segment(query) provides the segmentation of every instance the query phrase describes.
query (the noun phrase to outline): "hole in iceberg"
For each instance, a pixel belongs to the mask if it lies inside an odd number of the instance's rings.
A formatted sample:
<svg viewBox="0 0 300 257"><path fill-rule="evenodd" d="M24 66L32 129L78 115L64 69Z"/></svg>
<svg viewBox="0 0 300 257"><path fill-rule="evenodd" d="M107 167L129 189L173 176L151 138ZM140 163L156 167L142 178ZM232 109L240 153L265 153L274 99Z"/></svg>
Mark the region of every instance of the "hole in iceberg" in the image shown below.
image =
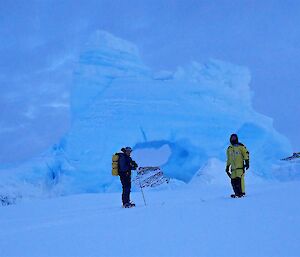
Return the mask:
<svg viewBox="0 0 300 257"><path fill-rule="evenodd" d="M207 159L207 156L204 150L194 146L187 140L172 142L165 140L160 141L155 141L139 143L134 146L134 151L132 156L137 162L141 166L160 166L168 177L175 178L187 182L189 181Z"/></svg>

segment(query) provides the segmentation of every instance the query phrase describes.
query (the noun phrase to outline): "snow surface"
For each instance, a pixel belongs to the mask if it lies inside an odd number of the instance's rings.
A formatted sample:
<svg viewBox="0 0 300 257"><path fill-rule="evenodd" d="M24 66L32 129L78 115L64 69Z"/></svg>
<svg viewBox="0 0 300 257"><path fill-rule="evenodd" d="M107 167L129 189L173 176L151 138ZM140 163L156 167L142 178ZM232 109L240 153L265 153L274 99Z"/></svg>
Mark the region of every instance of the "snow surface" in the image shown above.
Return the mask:
<svg viewBox="0 0 300 257"><path fill-rule="evenodd" d="M77 193L111 192L120 190L120 182L111 176L111 155L125 146L133 146L137 163L153 166L160 163L166 175L174 179L189 182L199 170L208 165L211 159L224 161L230 133L238 133L240 139L248 148L250 152L251 173L266 178L285 180L300 178L299 172L291 164L287 173L279 159L292 153L290 143L274 129L271 119L256 112L251 104L252 94L249 85L251 79L249 69L213 59L203 64L195 62L174 71L165 71L154 73L142 62L137 47L131 43L103 31L97 31L87 42L83 48L74 75L74 81L72 87L71 106L72 124L67 134L47 152L14 168L1 170L0 193L12 192L16 195L67 195ZM224 166L219 170L224 172Z"/></svg>
<svg viewBox="0 0 300 257"><path fill-rule="evenodd" d="M290 257L299 256L300 250L300 218L299 214L300 208L298 197L300 193L300 182L276 183L257 183L253 184L247 180L247 197L240 199L231 199L229 195L231 191L228 179L222 171L223 184L211 183L204 184L197 180L188 185L179 187L170 187L161 191L145 190L147 206L144 205L140 191L133 193L132 198L138 206L132 209L122 209L120 205L121 199L120 193L83 194L44 200L27 200L15 205L0 208L0 256L7 257L27 257L108 256L124 257L141 256L198 256L258 257L273 256Z"/></svg>

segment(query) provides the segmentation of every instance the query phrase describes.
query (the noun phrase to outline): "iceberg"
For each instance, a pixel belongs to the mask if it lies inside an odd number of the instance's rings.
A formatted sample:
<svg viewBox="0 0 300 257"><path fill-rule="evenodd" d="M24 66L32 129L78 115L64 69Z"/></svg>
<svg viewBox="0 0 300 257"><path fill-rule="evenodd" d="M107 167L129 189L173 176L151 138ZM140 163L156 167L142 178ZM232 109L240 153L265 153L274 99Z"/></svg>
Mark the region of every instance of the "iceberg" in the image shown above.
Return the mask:
<svg viewBox="0 0 300 257"><path fill-rule="evenodd" d="M69 131L47 156L48 167L40 165L39 172L60 185L60 193L65 194L85 192L104 192L118 190L120 181L111 175L111 156L125 146L133 147L137 163L147 160L148 163L157 163L157 159L161 158L160 165L168 177L189 182L201 167L205 166L210 158L215 158L224 162L230 134L237 133L241 141L248 147L251 157L251 172L265 178L273 178L272 166L278 160L291 152L291 146L287 139L275 130L271 119L255 111L252 105L253 94L249 86L251 79L250 73L247 68L212 59L203 64L195 62L174 71L163 71L156 74L144 64L135 45L103 31L97 31L82 49L74 75L71 97L71 127ZM155 151L160 153L146 155Z"/></svg>

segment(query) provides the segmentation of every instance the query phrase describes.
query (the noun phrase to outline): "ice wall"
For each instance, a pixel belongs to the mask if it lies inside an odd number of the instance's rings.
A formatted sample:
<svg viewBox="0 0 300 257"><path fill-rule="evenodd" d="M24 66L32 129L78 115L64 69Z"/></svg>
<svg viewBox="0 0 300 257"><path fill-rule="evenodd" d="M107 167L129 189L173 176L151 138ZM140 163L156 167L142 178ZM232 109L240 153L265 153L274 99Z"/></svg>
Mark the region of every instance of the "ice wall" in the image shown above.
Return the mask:
<svg viewBox="0 0 300 257"><path fill-rule="evenodd" d="M199 169L212 157L224 161L230 133L238 133L240 139L249 149L251 156L251 172L264 177L273 177L271 166L280 158L291 153L290 143L274 130L271 119L256 112L253 108L251 102L252 93L249 87L250 77L249 69L216 60L211 60L203 64L195 62L185 67L181 67L172 72L166 71L154 74L142 61L135 45L99 30L90 39L82 50L74 76L71 100L72 122L70 131L52 151L47 169L39 168L40 173L46 172L49 181L53 178L54 183L63 185L62 193L94 192L114 190L119 183L118 179L111 176L111 155L125 146L131 146L135 149L168 149L168 156L163 168L167 176L188 182ZM148 161L155 157L148 155Z"/></svg>

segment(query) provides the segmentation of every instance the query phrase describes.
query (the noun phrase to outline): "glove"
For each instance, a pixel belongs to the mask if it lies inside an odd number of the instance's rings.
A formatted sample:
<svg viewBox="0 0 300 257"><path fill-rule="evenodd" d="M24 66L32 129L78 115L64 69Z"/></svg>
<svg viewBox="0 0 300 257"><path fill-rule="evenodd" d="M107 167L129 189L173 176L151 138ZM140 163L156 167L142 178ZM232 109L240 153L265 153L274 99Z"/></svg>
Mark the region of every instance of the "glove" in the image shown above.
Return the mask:
<svg viewBox="0 0 300 257"><path fill-rule="evenodd" d="M136 170L138 166L136 162L134 161L132 161L131 164L133 170Z"/></svg>
<svg viewBox="0 0 300 257"><path fill-rule="evenodd" d="M245 160L245 164L244 167L247 171L249 168L249 160Z"/></svg>

